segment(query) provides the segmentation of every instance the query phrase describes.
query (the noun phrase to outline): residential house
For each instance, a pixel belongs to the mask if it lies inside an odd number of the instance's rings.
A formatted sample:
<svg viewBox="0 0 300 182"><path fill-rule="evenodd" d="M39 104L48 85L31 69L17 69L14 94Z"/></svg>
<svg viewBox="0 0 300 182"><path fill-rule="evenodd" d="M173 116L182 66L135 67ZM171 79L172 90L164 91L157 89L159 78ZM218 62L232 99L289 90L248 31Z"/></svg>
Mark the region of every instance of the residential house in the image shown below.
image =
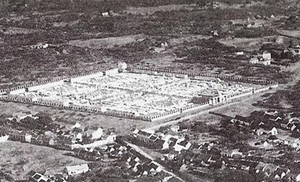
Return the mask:
<svg viewBox="0 0 300 182"><path fill-rule="evenodd" d="M295 182L300 182L300 174L297 175L295 180L297 181Z"/></svg>
<svg viewBox="0 0 300 182"><path fill-rule="evenodd" d="M172 125L170 128L173 132L178 133L180 129L180 126L178 125Z"/></svg>
<svg viewBox="0 0 300 182"><path fill-rule="evenodd" d="M186 140L188 139L183 138L182 139L178 139L174 147L174 150L178 152L181 152L183 150L189 150L192 145L189 141Z"/></svg>
<svg viewBox="0 0 300 182"><path fill-rule="evenodd" d="M82 159L89 161L95 161L100 160L101 156L102 156L100 152L95 150L91 150L79 149L74 149L74 155L79 158Z"/></svg>
<svg viewBox="0 0 300 182"><path fill-rule="evenodd" d="M35 171L31 171L27 174L29 175L29 180L35 182L50 182L50 179L42 174L41 173L33 172Z"/></svg>
<svg viewBox="0 0 300 182"><path fill-rule="evenodd" d="M256 173L257 172L261 171L265 173L266 176L271 176L275 171L279 169L279 166L274 165L274 164L259 162L255 169L256 169Z"/></svg>
<svg viewBox="0 0 300 182"><path fill-rule="evenodd" d="M274 178L277 179L283 179L286 175L290 173L290 170L286 168L277 168L277 169L274 173Z"/></svg>
<svg viewBox="0 0 300 182"><path fill-rule="evenodd" d="M76 175L85 173L89 171L90 169L88 165L89 164L79 164L81 165L70 166L66 166L65 171L66 169L66 173L70 176L74 176Z"/></svg>
<svg viewBox="0 0 300 182"><path fill-rule="evenodd" d="M269 135L270 134L275 136L276 135L278 135L278 130L274 127L273 126L272 130L269 131Z"/></svg>
<svg viewBox="0 0 300 182"><path fill-rule="evenodd" d="M271 53L264 51L263 53L255 56L250 59L249 63L252 64L257 64L270 65L272 60L271 55Z"/></svg>
<svg viewBox="0 0 300 182"><path fill-rule="evenodd" d="M2 143L8 141L9 135L3 135L1 136L0 134L0 143Z"/></svg>
<svg viewBox="0 0 300 182"><path fill-rule="evenodd" d="M135 130L132 136L129 136L125 139L127 139L131 142L135 144L144 146L149 148L156 149L162 149L165 142L165 141L161 139L161 137L154 133L150 133L140 130Z"/></svg>

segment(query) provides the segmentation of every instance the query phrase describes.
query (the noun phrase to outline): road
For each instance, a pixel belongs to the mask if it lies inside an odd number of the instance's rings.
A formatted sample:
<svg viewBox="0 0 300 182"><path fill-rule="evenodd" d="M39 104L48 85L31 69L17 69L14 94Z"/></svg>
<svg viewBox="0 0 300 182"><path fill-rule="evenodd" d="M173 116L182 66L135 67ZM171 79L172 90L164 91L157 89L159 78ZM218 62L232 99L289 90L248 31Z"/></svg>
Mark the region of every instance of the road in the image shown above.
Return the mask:
<svg viewBox="0 0 300 182"><path fill-rule="evenodd" d="M152 162L162 169L164 172L178 179L183 182L185 182L185 181L175 174L169 171L163 166L160 164L156 162L155 163L155 159L144 151L139 147L136 145L132 144L128 142L126 142L128 145L141 154L147 158L151 160L152 160Z"/></svg>
<svg viewBox="0 0 300 182"><path fill-rule="evenodd" d="M206 108L202 111L198 112L198 113L182 117L181 119L175 120L174 120L154 126L142 129L143 131L150 132L150 133L160 128L161 127L170 126L168 125L173 125L182 121L196 117L200 115L206 114L212 111L214 111L225 108L235 105L238 105L241 101L242 100L243 102L259 98L262 95L266 93L275 92L277 89L278 88L262 92L248 96L249 97L239 98L238 100L230 102L225 104L217 105L213 107Z"/></svg>
<svg viewBox="0 0 300 182"><path fill-rule="evenodd" d="M163 127L176 124L177 123L201 115L209 113L210 111L214 111L232 106L237 105L241 102L245 102L250 101L254 99L256 100L260 99L261 96L266 93L273 93L278 90L282 89L286 89L291 86L295 84L299 81L300 77L300 62L298 62L286 68L282 68L282 71L288 71L293 73L292 77L291 75L291 80L286 84L280 84L278 87L271 90L266 91L251 95L247 97L240 98L239 100L232 102L216 106L211 108L207 108L204 110L192 115L185 116L178 120L174 120L164 123L159 124L157 125L142 129L144 131L148 132L152 132L160 128L161 127Z"/></svg>

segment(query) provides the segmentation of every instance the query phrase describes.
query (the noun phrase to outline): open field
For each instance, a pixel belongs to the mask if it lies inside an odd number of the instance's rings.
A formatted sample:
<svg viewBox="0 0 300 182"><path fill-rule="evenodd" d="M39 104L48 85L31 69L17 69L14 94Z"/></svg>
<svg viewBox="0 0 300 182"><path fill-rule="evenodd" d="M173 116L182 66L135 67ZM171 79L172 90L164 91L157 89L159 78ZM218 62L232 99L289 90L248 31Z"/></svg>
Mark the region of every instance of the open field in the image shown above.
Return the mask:
<svg viewBox="0 0 300 182"><path fill-rule="evenodd" d="M27 112L36 113L43 112L49 114L53 118L55 122L60 122L58 123L66 126L70 127L76 123L76 122L80 123L84 127L88 127L92 129L96 129L99 127L103 127L107 131L111 129L114 129L116 133L122 135L127 133L135 127L140 128L150 125L151 122L147 122L138 120L125 119L113 117L94 114L69 110L64 110L50 107L46 107L33 105L16 103L12 102L0 102L0 105L2 109L0 115L4 114L13 115L17 113L22 113Z"/></svg>
<svg viewBox="0 0 300 182"><path fill-rule="evenodd" d="M52 149L45 147L22 143L18 142L13 142L9 141L4 143L0 143L0 155L2 156L0 160L0 166L2 171L17 180L27 179L26 176L28 172L32 170L37 171L47 171L51 174L55 174L58 172L62 172L66 165L75 165L79 164L86 163L85 161L81 160L68 156L63 155L65 151L60 151Z"/></svg>
<svg viewBox="0 0 300 182"><path fill-rule="evenodd" d="M300 37L300 30L278 30L278 32L284 35L297 38L299 39Z"/></svg>
<svg viewBox="0 0 300 182"><path fill-rule="evenodd" d="M268 37L252 38L233 38L235 39L230 38L220 39L219 42L226 45L231 46L237 47L244 50L248 51L259 50L260 46L262 43L271 42L277 37L274 36L266 36Z"/></svg>
<svg viewBox="0 0 300 182"><path fill-rule="evenodd" d="M113 37L99 39L81 40L73 40L68 43L71 45L81 47L87 47L92 49L111 48L112 48L116 46L122 46L133 42L137 42L142 41L144 36L142 35L129 35L131 36Z"/></svg>
<svg viewBox="0 0 300 182"><path fill-rule="evenodd" d="M157 12L173 11L186 10L192 10L200 8L195 4L184 4L182 5L165 5L161 6L147 7L127 7L124 11L123 9L123 13L132 14L141 15L145 16L146 15L151 15Z"/></svg>

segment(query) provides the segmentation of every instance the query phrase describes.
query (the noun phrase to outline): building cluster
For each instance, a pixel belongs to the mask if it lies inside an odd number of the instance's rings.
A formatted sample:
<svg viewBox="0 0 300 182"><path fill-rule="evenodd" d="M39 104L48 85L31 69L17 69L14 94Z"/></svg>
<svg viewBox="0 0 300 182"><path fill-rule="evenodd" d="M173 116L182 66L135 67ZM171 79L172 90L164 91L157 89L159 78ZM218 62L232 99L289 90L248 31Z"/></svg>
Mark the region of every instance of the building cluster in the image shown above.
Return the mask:
<svg viewBox="0 0 300 182"><path fill-rule="evenodd" d="M222 136L226 136L232 141L240 131L247 134L247 139L249 146L249 151L243 151L242 147L234 152L235 155L238 155L238 159L231 159L228 161L235 161L236 165L243 168L232 168L235 169L254 169L256 173L261 172L268 179L275 181L286 180L288 181L299 180L300 175L296 171L300 169L300 165L295 162L293 166L289 166L288 151L299 151L300 145L298 138L300 136L298 128L299 120L293 113L286 113L273 110L271 111L253 111L249 117L243 117L238 115L234 117L230 117L219 114L217 114L225 118L223 123L220 129L214 129L214 133ZM248 166L243 165L245 161L248 161ZM231 132L229 128L235 128ZM227 155L233 157L229 152ZM224 155L224 150L220 153ZM252 163L253 166L249 165ZM266 151L262 153L261 151Z"/></svg>
<svg viewBox="0 0 300 182"><path fill-rule="evenodd" d="M0 136L0 142L15 141L27 143L35 145L40 145L57 149L68 151L65 155L72 156L87 161L86 163L72 166L65 166L65 170L58 174L54 174L46 172L33 171L28 174L29 180L39 182L46 181L48 182L69 181L81 175L94 170L90 165L95 162L103 160L108 160L115 162L122 163L122 169L134 177L139 178L137 177L148 176L146 177L161 175L162 177L168 175L163 171L163 167L151 159L145 156L129 145L124 141L122 137L117 137L112 134L108 134L104 133L103 129L99 128L95 131L90 131L82 127L78 122L68 129L57 124L50 123L50 122L43 127L38 126L40 121L38 115L28 115L2 118L2 128Z"/></svg>
<svg viewBox="0 0 300 182"><path fill-rule="evenodd" d="M285 40L289 38L287 38L282 36L280 36L274 41L276 42L267 42L262 45L260 49L260 51L270 53L272 58L272 64L283 65L290 65L290 63L295 63L293 62L299 61L300 51L299 41L294 42L294 40Z"/></svg>
<svg viewBox="0 0 300 182"><path fill-rule="evenodd" d="M250 59L249 63L252 64L257 64L270 65L272 61L271 53L264 51L266 52L264 52L261 54L259 54Z"/></svg>
<svg viewBox="0 0 300 182"><path fill-rule="evenodd" d="M261 176L261 180L282 181L300 181L300 176L298 172L300 168L300 163L292 161L288 160L289 151L299 151L300 147L300 140L298 140L300 129L300 120L291 113L284 113L276 111L254 111L249 117L237 116L233 117L215 113L212 113L223 117L220 127L209 127L204 124L199 125L186 122L156 131L139 130L137 129L123 139L128 142L151 149L162 154L159 163L174 171L187 172L202 177L215 178L216 171L221 173L225 170L242 171L251 174ZM199 139L191 137L200 131L224 137L228 139L229 143L224 141L214 140L203 142L195 142ZM243 134L248 136L243 138ZM294 165L288 165L292 162Z"/></svg>
<svg viewBox="0 0 300 182"><path fill-rule="evenodd" d="M184 150L189 150L192 146L191 142L188 141L188 139L180 136L174 135L166 135L162 133L157 133L153 132L151 133L144 131L136 129L133 133L126 138L128 141L133 143L137 145L143 146L148 148L153 149L161 150L166 152L169 151L173 151L179 153Z"/></svg>
<svg viewBox="0 0 300 182"><path fill-rule="evenodd" d="M268 83L257 83L262 85L253 84L251 80L233 79L228 78L226 81L221 78L203 78L200 76L169 72L160 72L153 70L144 70L128 69L126 63L119 63L118 68L105 71L57 81L55 82L47 82L43 84L11 90L8 95L2 94L1 100L10 100L18 102L24 102L47 106L66 108L98 113L107 115L135 119L150 121L162 119L179 115L184 112L197 111L202 110L203 107L227 102L237 97L255 93L268 88ZM203 102L194 103L190 101L196 97Z"/></svg>

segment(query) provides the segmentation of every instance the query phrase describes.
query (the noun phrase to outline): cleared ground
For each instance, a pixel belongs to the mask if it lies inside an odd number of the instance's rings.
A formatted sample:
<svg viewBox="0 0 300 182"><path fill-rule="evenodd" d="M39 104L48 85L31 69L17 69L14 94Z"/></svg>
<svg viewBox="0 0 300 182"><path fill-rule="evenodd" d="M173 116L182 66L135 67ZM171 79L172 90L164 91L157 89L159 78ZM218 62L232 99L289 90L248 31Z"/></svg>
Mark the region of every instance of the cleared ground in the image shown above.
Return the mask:
<svg viewBox="0 0 300 182"><path fill-rule="evenodd" d="M138 120L133 120L113 117L94 114L90 113L74 111L70 110L62 110L54 108L17 103L11 102L0 102L0 114L7 114L16 115L16 113L29 112L35 113L42 112L48 113L53 119L61 124L68 126L74 125L77 122L83 126L87 126L92 129L97 129L98 127L102 127L106 130L114 128L117 134L122 134L120 135L126 134L132 129L136 127L138 128L142 128L151 124L150 122L146 122Z"/></svg>
<svg viewBox="0 0 300 182"><path fill-rule="evenodd" d="M278 30L278 32L284 35L293 37L298 38L300 38L300 30Z"/></svg>
<svg viewBox="0 0 300 182"><path fill-rule="evenodd" d="M185 10L189 10L200 9L195 4L192 4L188 5L168 5L153 7L127 7L124 11L123 9L123 13L133 14L138 15L151 15L157 12L174 11Z"/></svg>
<svg viewBox="0 0 300 182"><path fill-rule="evenodd" d="M266 36L268 37L252 38L233 38L235 39L230 38L220 39L219 42L228 46L233 46L244 50L251 51L255 50L259 50L259 49L262 44L262 43L271 42L276 37L274 36Z"/></svg>
<svg viewBox="0 0 300 182"><path fill-rule="evenodd" d="M17 142L13 142L9 141L4 143L0 143L0 156L1 154L0 163L1 171L2 171L17 180L27 179L26 177L27 173L31 170L40 171L40 172L47 171L51 174L55 174L55 172L62 172L65 166L86 163L86 161L81 160L71 157L65 156L63 155L64 151L61 151L44 147L28 144Z"/></svg>
<svg viewBox="0 0 300 182"><path fill-rule="evenodd" d="M80 40L73 40L69 42L69 45L81 47L87 47L93 49L108 48L112 48L116 46L121 46L134 42L138 42L143 40L145 36L141 35L128 35L130 36L113 37L98 39Z"/></svg>

